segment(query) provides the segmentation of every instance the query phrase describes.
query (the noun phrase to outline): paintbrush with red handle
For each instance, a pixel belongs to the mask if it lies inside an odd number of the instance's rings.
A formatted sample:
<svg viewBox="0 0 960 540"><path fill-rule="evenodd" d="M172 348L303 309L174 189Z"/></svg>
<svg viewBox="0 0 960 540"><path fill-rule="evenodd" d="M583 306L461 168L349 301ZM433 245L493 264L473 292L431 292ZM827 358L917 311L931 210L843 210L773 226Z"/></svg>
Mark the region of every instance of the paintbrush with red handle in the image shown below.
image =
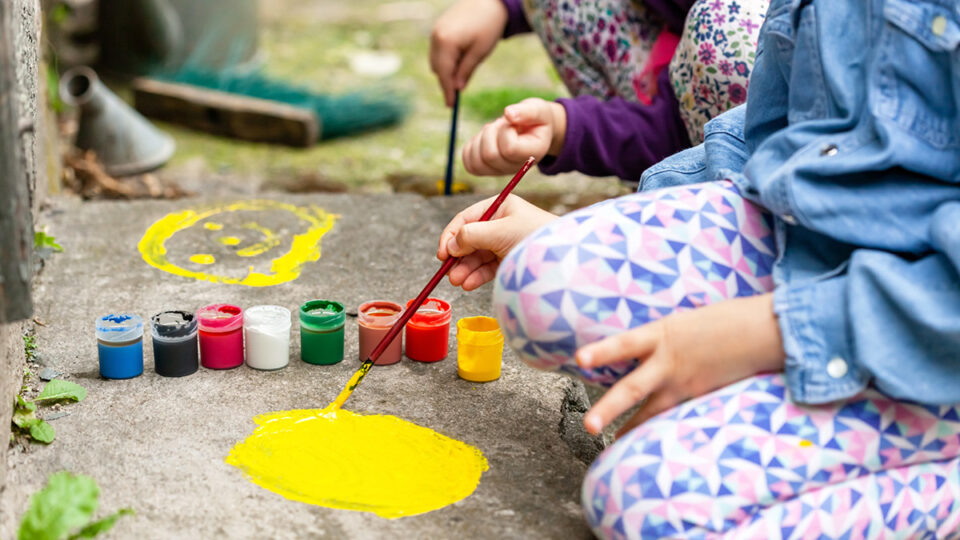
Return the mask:
<svg viewBox="0 0 960 540"><path fill-rule="evenodd" d="M365 360L360 368L353 376L332 404L335 409L340 408L350 395L359 385L374 363L396 337L442 279L456 263L460 259L456 257L448 257L437 272L433 276L417 297L412 302L387 332ZM507 197L535 162L535 157L529 157L520 169L482 215L478 221L489 221Z"/></svg>

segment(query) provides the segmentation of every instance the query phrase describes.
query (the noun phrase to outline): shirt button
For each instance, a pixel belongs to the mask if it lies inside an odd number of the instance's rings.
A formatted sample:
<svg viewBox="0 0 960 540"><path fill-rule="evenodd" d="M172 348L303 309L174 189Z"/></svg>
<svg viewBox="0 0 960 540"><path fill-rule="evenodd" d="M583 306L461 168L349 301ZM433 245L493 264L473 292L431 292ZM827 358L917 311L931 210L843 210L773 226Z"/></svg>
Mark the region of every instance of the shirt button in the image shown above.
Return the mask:
<svg viewBox="0 0 960 540"><path fill-rule="evenodd" d="M931 30L934 35L939 36L943 35L946 29L947 22L946 18L942 15L938 15L932 19Z"/></svg>
<svg viewBox="0 0 960 540"><path fill-rule="evenodd" d="M848 367L846 361L839 357L833 357L826 366L827 372L832 378L839 379L848 373Z"/></svg>
<svg viewBox="0 0 960 540"><path fill-rule="evenodd" d="M785 214L781 216L782 221L789 225L794 226L798 223L796 219L793 215L787 214Z"/></svg>
<svg viewBox="0 0 960 540"><path fill-rule="evenodd" d="M822 156L828 157L836 155L838 152L838 147L834 144L828 144L821 149L820 154Z"/></svg>

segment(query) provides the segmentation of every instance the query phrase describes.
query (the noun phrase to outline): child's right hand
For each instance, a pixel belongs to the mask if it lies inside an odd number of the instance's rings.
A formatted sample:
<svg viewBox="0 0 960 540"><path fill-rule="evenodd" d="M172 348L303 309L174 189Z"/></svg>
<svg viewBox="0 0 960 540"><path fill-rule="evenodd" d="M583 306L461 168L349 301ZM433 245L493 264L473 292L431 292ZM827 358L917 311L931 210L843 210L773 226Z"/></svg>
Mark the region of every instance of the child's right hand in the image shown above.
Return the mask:
<svg viewBox="0 0 960 540"><path fill-rule="evenodd" d="M454 91L463 89L476 67L489 55L504 32L508 18L507 9L500 0L459 0L439 17L435 23L432 31L429 56L431 69L436 74L442 89L447 107L452 106L454 98Z"/></svg>
<svg viewBox="0 0 960 540"><path fill-rule="evenodd" d="M462 160L467 171L475 175L496 175L511 174L517 170L529 156L533 156L539 161L546 155L558 155L563 147L566 129L566 111L563 105L537 98L529 98L505 108L503 116L488 124L466 144L462 152Z"/></svg>
<svg viewBox="0 0 960 540"><path fill-rule="evenodd" d="M514 195L510 195L488 222L477 222L492 202L495 196L479 202L462 211L444 228L439 241L437 259L444 260L451 256L461 258L448 273L450 283L469 291L477 288L494 278L500 262L511 249L530 234L557 217Z"/></svg>

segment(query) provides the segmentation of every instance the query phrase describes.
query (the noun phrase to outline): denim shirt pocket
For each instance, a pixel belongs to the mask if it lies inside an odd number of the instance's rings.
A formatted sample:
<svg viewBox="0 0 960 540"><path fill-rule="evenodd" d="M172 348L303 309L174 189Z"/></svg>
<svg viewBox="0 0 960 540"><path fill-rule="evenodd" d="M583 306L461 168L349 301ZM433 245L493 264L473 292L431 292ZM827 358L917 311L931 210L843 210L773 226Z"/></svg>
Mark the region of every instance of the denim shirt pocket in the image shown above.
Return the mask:
<svg viewBox="0 0 960 540"><path fill-rule="evenodd" d="M770 43L764 44L767 49L775 49L764 53L775 52L784 75L792 89L800 89L789 93L788 120L791 124L807 120L825 118L829 112L827 87L822 66L820 31L816 8L812 0L788 0L775 5L771 3L764 29L769 36Z"/></svg>
<svg viewBox="0 0 960 540"><path fill-rule="evenodd" d="M883 11L884 18L874 70L876 85L872 90L873 112L877 117L889 120L911 136L919 139L938 149L960 147L960 74L958 70L960 38L960 9L953 1L921 0L886 0Z"/></svg>

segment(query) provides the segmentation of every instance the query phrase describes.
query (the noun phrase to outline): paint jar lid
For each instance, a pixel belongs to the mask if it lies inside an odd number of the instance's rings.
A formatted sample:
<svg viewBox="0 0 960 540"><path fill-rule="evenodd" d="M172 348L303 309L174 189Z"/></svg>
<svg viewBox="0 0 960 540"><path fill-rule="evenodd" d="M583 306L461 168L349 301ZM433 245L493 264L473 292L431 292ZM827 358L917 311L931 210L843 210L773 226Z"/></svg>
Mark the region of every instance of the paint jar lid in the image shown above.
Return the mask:
<svg viewBox="0 0 960 540"><path fill-rule="evenodd" d="M251 329L267 333L288 333L291 327L291 314L290 310L284 307L275 305L260 305L248 308L244 312L244 316L243 325L245 329Z"/></svg>
<svg viewBox="0 0 960 540"><path fill-rule="evenodd" d="M194 314L189 312L173 310L157 313L151 319L151 333L154 339L162 341L179 341L185 337L190 337L196 333L198 327L197 320Z"/></svg>
<svg viewBox="0 0 960 540"><path fill-rule="evenodd" d="M490 346L503 344L504 338L496 319L490 317L480 316L461 318L457 323L457 339L460 344L479 346Z"/></svg>
<svg viewBox="0 0 960 540"><path fill-rule="evenodd" d="M376 328L389 328L399 319L403 312L403 307L399 304L394 302L379 300L364 302L358 307L358 321L365 326Z"/></svg>
<svg viewBox="0 0 960 540"><path fill-rule="evenodd" d="M443 300L431 297L426 299L417 311L410 319L407 324L417 326L441 326L449 323L452 315L450 304ZM409 309L414 300L413 298L406 303L407 309Z"/></svg>
<svg viewBox="0 0 960 540"><path fill-rule="evenodd" d="M143 320L139 315L123 313L105 315L96 320L96 333L97 339L105 342L116 343L121 343L133 341L142 338L143 332Z"/></svg>
<svg viewBox="0 0 960 540"><path fill-rule="evenodd" d="M324 300L311 300L300 306L299 317L301 325L309 329L322 331L336 329L344 325L345 321L345 310L344 305L336 301Z"/></svg>
<svg viewBox="0 0 960 540"><path fill-rule="evenodd" d="M243 313L241 308L235 305L223 304L216 304L204 307L197 311L197 316L200 330L212 333L221 333L233 331L242 327L243 319Z"/></svg>

